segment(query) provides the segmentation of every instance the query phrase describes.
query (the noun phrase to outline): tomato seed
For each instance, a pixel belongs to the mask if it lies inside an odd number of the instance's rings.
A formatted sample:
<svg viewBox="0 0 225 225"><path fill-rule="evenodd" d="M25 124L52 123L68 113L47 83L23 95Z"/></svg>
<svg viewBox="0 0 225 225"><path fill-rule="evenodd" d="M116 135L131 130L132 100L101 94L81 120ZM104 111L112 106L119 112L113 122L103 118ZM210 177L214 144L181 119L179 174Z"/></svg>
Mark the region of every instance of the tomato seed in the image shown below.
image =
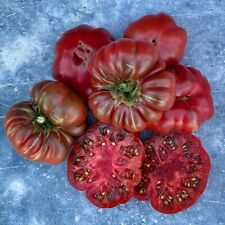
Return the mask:
<svg viewBox="0 0 225 225"><path fill-rule="evenodd" d="M74 165L80 167L85 165L86 163L85 157L83 155L77 154L76 156L75 154L74 161Z"/></svg>
<svg viewBox="0 0 225 225"><path fill-rule="evenodd" d="M202 164L202 161L200 155L195 155L192 160L195 164Z"/></svg>
<svg viewBox="0 0 225 225"><path fill-rule="evenodd" d="M121 146L121 150L123 155L127 156L128 158L132 158L139 155L139 149L137 147L129 146Z"/></svg>
<svg viewBox="0 0 225 225"><path fill-rule="evenodd" d="M88 180L90 176L92 171L89 169L80 169L74 173L74 177L76 181L83 181Z"/></svg>
<svg viewBox="0 0 225 225"><path fill-rule="evenodd" d="M111 132L110 128L107 126L100 126L99 129L100 133L104 136L109 135Z"/></svg>
<svg viewBox="0 0 225 225"><path fill-rule="evenodd" d="M169 205L169 202L166 200L165 200L162 202L166 205Z"/></svg>
<svg viewBox="0 0 225 225"><path fill-rule="evenodd" d="M154 147L153 146L147 143L145 146L146 152L153 153L154 152L155 154Z"/></svg>
<svg viewBox="0 0 225 225"><path fill-rule="evenodd" d="M85 149L93 145L93 141L89 138L88 137L84 138L82 142L81 141L80 146L84 149Z"/></svg>
<svg viewBox="0 0 225 225"><path fill-rule="evenodd" d="M158 181L156 184L157 195L160 195L163 189L163 185L161 181Z"/></svg>
<svg viewBox="0 0 225 225"><path fill-rule="evenodd" d="M147 190L145 189L147 188L140 188L139 191L140 194L145 194Z"/></svg>
<svg viewBox="0 0 225 225"><path fill-rule="evenodd" d="M123 184L120 188L121 191L124 192L128 192L130 190L124 185Z"/></svg>
<svg viewBox="0 0 225 225"><path fill-rule="evenodd" d="M159 149L159 155L161 160L163 161L167 159L168 155L168 151L164 148L160 146Z"/></svg>
<svg viewBox="0 0 225 225"><path fill-rule="evenodd" d="M196 177L192 177L191 179L187 179L183 181L184 186L188 187L189 188L194 188L194 189L199 185L200 179Z"/></svg>
<svg viewBox="0 0 225 225"><path fill-rule="evenodd" d="M193 172L197 171L197 166L196 168L195 164L192 163L188 165L187 172L190 173L195 173Z"/></svg>
<svg viewBox="0 0 225 225"><path fill-rule="evenodd" d="M185 143L185 145L184 143L182 147L184 151L187 151L189 147L188 143Z"/></svg>
<svg viewBox="0 0 225 225"><path fill-rule="evenodd" d="M154 149L152 145L146 144L145 147L146 153L146 157L150 162L154 164L158 164L159 162L159 161L156 154Z"/></svg>
<svg viewBox="0 0 225 225"><path fill-rule="evenodd" d="M112 191L107 193L107 199L110 201L114 201L116 193L115 195L115 192L113 188Z"/></svg>
<svg viewBox="0 0 225 225"><path fill-rule="evenodd" d="M93 197L99 201L100 202L102 202L105 197L105 193L104 192L102 193L97 193L93 194Z"/></svg>
<svg viewBox="0 0 225 225"><path fill-rule="evenodd" d="M193 157L193 153L187 152L189 153L184 153L184 157L187 158L192 158Z"/></svg>
<svg viewBox="0 0 225 225"><path fill-rule="evenodd" d="M107 144L105 142L101 141L100 141L97 143L101 146L105 146Z"/></svg>
<svg viewBox="0 0 225 225"><path fill-rule="evenodd" d="M176 197L179 203L180 202L181 202L189 198L189 194L184 190L179 190L176 195Z"/></svg>
<svg viewBox="0 0 225 225"><path fill-rule="evenodd" d="M166 196L165 195L161 195L160 198L162 200L164 200Z"/></svg>
<svg viewBox="0 0 225 225"><path fill-rule="evenodd" d="M147 171L149 172L149 173L154 171L156 167L156 165L147 163L144 163L142 167Z"/></svg>
<svg viewBox="0 0 225 225"><path fill-rule="evenodd" d="M173 151L177 149L178 147L176 143L174 138L170 136L165 136L165 138L163 142L164 146L170 149L170 150L174 150Z"/></svg>

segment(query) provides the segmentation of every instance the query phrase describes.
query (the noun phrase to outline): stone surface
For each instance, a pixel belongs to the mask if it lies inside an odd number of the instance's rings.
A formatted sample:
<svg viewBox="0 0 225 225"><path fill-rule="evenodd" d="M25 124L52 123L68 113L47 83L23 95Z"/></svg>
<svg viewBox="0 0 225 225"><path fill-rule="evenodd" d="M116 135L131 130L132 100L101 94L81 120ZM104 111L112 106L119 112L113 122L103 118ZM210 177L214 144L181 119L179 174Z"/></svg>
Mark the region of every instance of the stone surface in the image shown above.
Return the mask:
<svg viewBox="0 0 225 225"><path fill-rule="evenodd" d="M225 162L225 104L224 100L225 74L225 0L191 0L154 0L148 1L138 0L134 1L130 0L63 0L59 1L51 0L0 0L0 151L0 225L66 225L70 224L89 225L151 225L155 224L166 225L225 225ZM102 26L108 28L119 39L128 23L147 13L154 13L162 11L168 12L176 19L177 23L186 28L188 32L188 46L183 63L200 69L208 78L212 86L216 109L214 118L203 125L197 134L202 140L212 159L212 168L207 189L199 200L194 206L183 212L175 215L163 215L153 210L147 202L140 202L133 200L126 204L112 209L97 209L86 200L84 194L75 190L67 183L65 162L58 166L49 166L42 164L29 162L16 154L4 134L2 127L3 117L11 104L28 98L30 89L34 83L44 79L51 79L51 66L54 54L53 50L54 44L64 31L81 23L85 23L95 26Z"/></svg>

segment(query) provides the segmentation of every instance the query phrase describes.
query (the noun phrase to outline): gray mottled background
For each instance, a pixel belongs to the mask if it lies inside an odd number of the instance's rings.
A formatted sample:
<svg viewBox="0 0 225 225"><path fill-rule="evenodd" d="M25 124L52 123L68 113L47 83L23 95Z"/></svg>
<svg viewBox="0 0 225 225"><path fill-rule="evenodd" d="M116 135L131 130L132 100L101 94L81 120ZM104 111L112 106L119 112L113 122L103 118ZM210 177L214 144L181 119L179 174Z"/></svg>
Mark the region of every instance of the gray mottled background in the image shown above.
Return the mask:
<svg viewBox="0 0 225 225"><path fill-rule="evenodd" d="M225 0L138 0L64 0L60 1L52 0L0 0L0 225L71 225L75 224L84 225L143 225L147 224L174 225L225 225L225 131L224 127L225 115L225 102L224 98L225 78ZM117 39L122 36L123 31L129 22L147 13L154 13L164 11L173 15L178 23L187 29L189 38L184 64L193 66L201 70L208 78L212 86L216 109L214 118L203 125L197 134L202 140L212 159L212 168L207 189L201 198L194 206L183 212L175 215L164 215L153 210L147 202L140 202L133 200L126 204L112 209L97 209L86 201L84 194L75 190L68 184L66 176L66 163L54 167L28 161L18 156L14 151L3 133L2 124L6 112L11 104L28 98L29 91L33 84L43 79L51 78L51 66L53 58L53 47L56 41L64 31L81 23L87 23L94 26L102 26L108 28Z"/></svg>

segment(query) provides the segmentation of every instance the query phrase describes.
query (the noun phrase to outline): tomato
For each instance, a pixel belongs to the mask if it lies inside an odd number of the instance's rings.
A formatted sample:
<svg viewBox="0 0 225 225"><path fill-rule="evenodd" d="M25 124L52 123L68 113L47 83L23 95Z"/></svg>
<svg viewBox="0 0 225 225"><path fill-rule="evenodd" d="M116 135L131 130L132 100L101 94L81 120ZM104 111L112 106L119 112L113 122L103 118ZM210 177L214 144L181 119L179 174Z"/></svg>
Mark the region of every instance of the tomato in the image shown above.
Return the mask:
<svg viewBox="0 0 225 225"><path fill-rule="evenodd" d="M137 199L144 200L148 199L156 210L161 212L170 214L179 212L193 205L199 198L203 192L206 186L210 169L210 159L204 148L203 148L199 139L193 135L189 134L179 134L172 133L164 135L159 135L152 137L145 142L146 157L142 165L142 170L143 174L141 182L136 186L134 195Z"/></svg>
<svg viewBox="0 0 225 225"><path fill-rule="evenodd" d="M144 40L149 42L153 44L160 54L161 58L169 65L173 64L177 64L183 57L187 42L187 34L186 30L178 26L172 17L164 13L160 13L155 15L147 15L142 17L136 21L132 22L127 28L124 34L124 37L129 38L136 40Z"/></svg>
<svg viewBox="0 0 225 225"><path fill-rule="evenodd" d="M98 28L96 29L90 26L82 24L78 26L73 29L66 31L58 41L55 47L55 59L53 65L53 74L56 79L60 81L64 82L74 88L82 95L86 100L91 92L90 83L90 78L89 74L87 70L87 66L90 59L94 52L98 49L114 40L113 36L106 30L102 28Z"/></svg>
<svg viewBox="0 0 225 225"><path fill-rule="evenodd" d="M79 96L62 83L57 81L42 81L34 86L31 92L32 101L21 102L12 106L7 113L5 117L4 124L5 131L15 150L21 155L33 161L38 161L53 164L61 163L65 158L69 148L73 142L73 137L81 135L84 131L85 127L85 121L87 114L87 110L84 103Z"/></svg>
<svg viewBox="0 0 225 225"><path fill-rule="evenodd" d="M68 179L72 186L81 191L86 191L86 195L89 201L99 208L110 208L120 204L128 202L133 195L134 186L140 182L141 176L141 171L140 169L144 155L144 148L142 143L138 136L132 133L129 133L122 129L115 129L103 123L96 123L80 137L68 159Z"/></svg>
<svg viewBox="0 0 225 225"><path fill-rule="evenodd" d="M176 65L169 69L174 75L176 79L176 100L172 108L165 112L158 123L150 123L148 128L156 131L162 134L167 133L171 131L190 133L195 132L200 127L201 123L213 116L214 112L214 107L213 100L211 94L211 88L209 83L205 77L197 70L193 68L189 67L185 67L181 65Z"/></svg>
<svg viewBox="0 0 225 225"><path fill-rule="evenodd" d="M173 105L175 98L175 80L173 74L168 71L165 71L165 63L160 60L157 52L154 47L146 42L127 39L121 39L121 40L113 42L99 50L90 61L88 69L91 75L91 79L93 92L89 97L89 105L96 118L102 122L110 124L116 128L124 128L130 132L138 132L144 130L149 122L158 121L161 117L163 111L167 110Z"/></svg>

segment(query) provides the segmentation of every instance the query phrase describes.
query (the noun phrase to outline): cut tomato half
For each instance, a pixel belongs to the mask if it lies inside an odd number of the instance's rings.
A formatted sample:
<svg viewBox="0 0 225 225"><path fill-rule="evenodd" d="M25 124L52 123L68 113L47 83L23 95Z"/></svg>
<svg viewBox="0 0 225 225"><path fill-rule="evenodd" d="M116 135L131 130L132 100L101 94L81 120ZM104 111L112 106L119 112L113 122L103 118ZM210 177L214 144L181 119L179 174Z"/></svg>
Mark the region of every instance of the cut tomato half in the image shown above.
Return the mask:
<svg viewBox="0 0 225 225"><path fill-rule="evenodd" d="M121 129L115 129L107 125L101 123L97 123L84 134L78 141L70 155L68 161L68 178L72 186L81 191L86 191L87 198L96 206L102 208L110 208L122 203L126 203L133 195L134 187L140 182L141 176L141 166L144 155L144 148L142 143L138 136Z"/></svg>
<svg viewBox="0 0 225 225"><path fill-rule="evenodd" d="M142 169L143 175L140 183L135 187L135 197L140 200L145 200L149 199L153 207L158 211L169 214L176 213L185 209L194 204L202 194L206 186L210 169L210 159L207 153L202 146L200 140L192 134L179 134L171 133L166 135L159 135L152 137L145 142L146 159L143 162Z"/></svg>

